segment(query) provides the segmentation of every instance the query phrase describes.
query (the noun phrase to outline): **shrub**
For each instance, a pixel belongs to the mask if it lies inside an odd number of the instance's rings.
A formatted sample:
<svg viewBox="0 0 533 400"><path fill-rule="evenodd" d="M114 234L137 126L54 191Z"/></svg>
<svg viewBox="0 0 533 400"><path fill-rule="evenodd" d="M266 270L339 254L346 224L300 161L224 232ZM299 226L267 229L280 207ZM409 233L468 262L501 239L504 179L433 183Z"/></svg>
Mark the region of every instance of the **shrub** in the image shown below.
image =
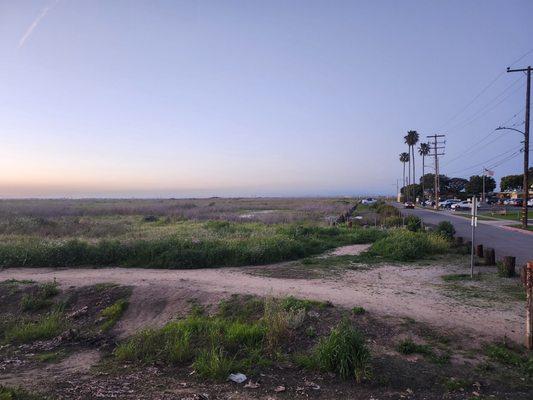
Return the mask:
<svg viewBox="0 0 533 400"><path fill-rule="evenodd" d="M315 350L316 362L321 370L333 372L339 374L341 378L346 379L353 376L357 382L359 382L370 375L370 351L365 343L363 336L354 328L350 324L346 319L331 331L330 335L320 340Z"/></svg>
<svg viewBox="0 0 533 400"><path fill-rule="evenodd" d="M449 243L439 235L422 232L414 232L404 229L397 229L384 238L377 241L370 247L369 254L383 257L383 258L395 261L412 261L423 258L429 255L442 253L449 249Z"/></svg>
<svg viewBox="0 0 533 400"><path fill-rule="evenodd" d="M397 216L401 216L399 210L395 207L391 205L384 203L380 203L378 202L375 208L376 212L383 218L393 217Z"/></svg>
<svg viewBox="0 0 533 400"><path fill-rule="evenodd" d="M399 227L403 226L403 217L399 216L392 216L385 218L382 222L382 224L386 227L390 228L391 227Z"/></svg>
<svg viewBox="0 0 533 400"><path fill-rule="evenodd" d="M405 226L409 231L416 232L420 231L422 228L422 220L418 217L414 215L408 215L405 219Z"/></svg>
<svg viewBox="0 0 533 400"><path fill-rule="evenodd" d="M435 231L439 234L446 238L450 240L453 239L454 236L456 232L454 227L452 223L448 221L441 221L437 226Z"/></svg>

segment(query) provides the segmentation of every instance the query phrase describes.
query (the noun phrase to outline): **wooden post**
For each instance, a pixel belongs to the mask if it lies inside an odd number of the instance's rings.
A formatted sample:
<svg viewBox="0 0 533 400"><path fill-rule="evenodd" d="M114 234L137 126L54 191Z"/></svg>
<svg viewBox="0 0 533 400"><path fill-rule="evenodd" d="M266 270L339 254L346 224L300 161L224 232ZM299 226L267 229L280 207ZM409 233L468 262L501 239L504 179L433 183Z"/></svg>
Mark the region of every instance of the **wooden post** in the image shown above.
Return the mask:
<svg viewBox="0 0 533 400"><path fill-rule="evenodd" d="M526 290L526 333L525 344L528 349L531 350L533 349L533 261L527 263L525 280Z"/></svg>
<svg viewBox="0 0 533 400"><path fill-rule="evenodd" d="M504 272L505 276L510 277L516 276L515 275L516 257L510 256L505 256L502 261L503 263Z"/></svg>
<svg viewBox="0 0 533 400"><path fill-rule="evenodd" d="M485 265L491 266L496 264L495 259L495 250L491 248L486 248L484 251L484 255Z"/></svg>
<svg viewBox="0 0 533 400"><path fill-rule="evenodd" d="M482 244L478 244L476 247L476 256L481 257L479 258L483 257L483 246Z"/></svg>

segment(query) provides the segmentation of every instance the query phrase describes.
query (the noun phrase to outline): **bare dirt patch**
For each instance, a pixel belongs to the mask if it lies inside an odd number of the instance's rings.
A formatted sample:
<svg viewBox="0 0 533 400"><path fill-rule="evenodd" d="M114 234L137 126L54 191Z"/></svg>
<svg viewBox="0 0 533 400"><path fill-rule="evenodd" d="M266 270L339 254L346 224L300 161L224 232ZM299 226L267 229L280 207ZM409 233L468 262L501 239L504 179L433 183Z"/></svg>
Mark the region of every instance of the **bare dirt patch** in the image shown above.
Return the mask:
<svg viewBox="0 0 533 400"><path fill-rule="evenodd" d="M269 266L219 269L171 270L106 268L100 269L11 269L0 271L0 279L32 279L38 281L49 281L55 278L64 286L78 286L109 282L136 287L133 295L153 304L147 308L157 309L160 313L152 323L159 324L164 322L180 311L172 294L185 289L193 296L195 291L209 293L215 298L227 293L239 293L282 296L290 295L331 302L348 308L362 306L377 314L412 318L449 329L458 330L479 338L499 339L506 337L517 342L521 341L523 324L523 302L507 299L503 302L498 301L498 292L494 291L494 299L482 310L477 306L456 297L450 296L443 292L444 283L441 277L445 274L466 272L466 265L378 265L368 269L356 270L346 270L339 274L319 279L281 279L270 277L250 275L254 269L263 268L270 270L286 268L290 263ZM122 329L127 332L140 326L142 321L150 323L150 317L133 308L121 324Z"/></svg>

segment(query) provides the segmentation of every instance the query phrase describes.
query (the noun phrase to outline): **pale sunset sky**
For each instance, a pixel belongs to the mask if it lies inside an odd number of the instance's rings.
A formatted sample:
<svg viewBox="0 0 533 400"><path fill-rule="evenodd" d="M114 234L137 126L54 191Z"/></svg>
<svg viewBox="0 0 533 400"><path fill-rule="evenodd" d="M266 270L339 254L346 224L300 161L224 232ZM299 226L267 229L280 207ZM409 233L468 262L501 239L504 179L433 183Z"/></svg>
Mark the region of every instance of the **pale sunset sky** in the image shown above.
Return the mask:
<svg viewBox="0 0 533 400"><path fill-rule="evenodd" d="M140 197L344 195L394 193L403 169L397 155L406 149L402 139L408 130L417 130L422 137L436 133L447 134L447 153L442 159L442 174L465 177L481 173L482 166L493 167L497 176L521 172L520 135L493 129L504 124L524 129L525 76L505 73L506 66L522 67L533 64L533 0L276 1L152 1L0 0L0 197ZM421 160L417 158L417 170L421 172Z"/></svg>

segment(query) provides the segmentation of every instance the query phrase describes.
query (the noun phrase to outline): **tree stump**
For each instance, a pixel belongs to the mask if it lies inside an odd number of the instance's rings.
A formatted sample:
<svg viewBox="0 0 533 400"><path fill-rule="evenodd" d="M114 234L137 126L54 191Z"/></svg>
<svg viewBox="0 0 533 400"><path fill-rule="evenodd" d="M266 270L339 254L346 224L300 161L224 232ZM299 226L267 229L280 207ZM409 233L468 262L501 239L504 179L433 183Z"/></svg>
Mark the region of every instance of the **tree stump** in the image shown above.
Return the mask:
<svg viewBox="0 0 533 400"><path fill-rule="evenodd" d="M504 256L502 260L502 267L503 271L501 271L503 276L511 277L515 276L516 257L510 256Z"/></svg>
<svg viewBox="0 0 533 400"><path fill-rule="evenodd" d="M483 257L483 246L482 244L478 244L476 247L476 256L477 256L481 258Z"/></svg>
<svg viewBox="0 0 533 400"><path fill-rule="evenodd" d="M491 266L496 265L495 254L495 250L491 248L486 248L484 251L484 255L485 265Z"/></svg>

